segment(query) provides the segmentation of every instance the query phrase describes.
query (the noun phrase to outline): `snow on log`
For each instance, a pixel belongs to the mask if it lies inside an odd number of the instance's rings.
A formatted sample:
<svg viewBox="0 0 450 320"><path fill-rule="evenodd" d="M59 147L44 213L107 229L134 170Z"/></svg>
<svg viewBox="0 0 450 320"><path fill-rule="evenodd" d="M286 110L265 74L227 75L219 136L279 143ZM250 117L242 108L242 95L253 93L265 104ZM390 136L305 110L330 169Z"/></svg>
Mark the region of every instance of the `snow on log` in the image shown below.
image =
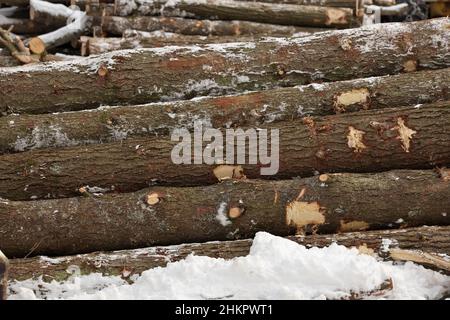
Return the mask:
<svg viewBox="0 0 450 320"><path fill-rule="evenodd" d="M54 4L47 1L37 0L30 0L30 19L39 23L47 24L47 25L58 28L65 26L68 22L69 17L74 14L74 10L67 7L67 6L60 4Z"/></svg>
<svg viewBox="0 0 450 320"><path fill-rule="evenodd" d="M194 121L203 118L213 127L218 128L249 126L257 127L264 124L294 119L300 119L306 116L320 116L371 109L378 109L401 106L411 106L443 100L450 100L447 81L450 77L450 68L438 70L424 71L395 75L293 87L254 92L231 96L206 98L165 103L153 103L139 106L105 107L94 110L52 114L28 115L24 113L52 112L47 109L33 109L34 105L30 105L25 109L16 109L16 114L0 118L0 154L27 151L35 149L61 147L120 141L134 137L166 136L176 128L185 128L192 131L194 127Z"/></svg>
<svg viewBox="0 0 450 320"><path fill-rule="evenodd" d="M0 5L15 6L21 7L26 6L27 6L30 4L30 0L0 0ZM44 0L47 2L52 3L68 4L71 2L68 0Z"/></svg>
<svg viewBox="0 0 450 320"><path fill-rule="evenodd" d="M358 24L353 15L353 10L349 8L344 8L283 4L256 2L246 2L227 0L217 0L211 1L199 0L115 0L115 15L119 16L138 15L157 15L226 20L242 20L283 25L311 26L312 27L339 27L343 28Z"/></svg>
<svg viewBox="0 0 450 320"><path fill-rule="evenodd" d="M366 4L371 4L373 0L238 0L236 1L255 2L269 3L280 4L284 4L307 5L318 6L331 7L340 7L357 8L361 8L363 3Z"/></svg>
<svg viewBox="0 0 450 320"><path fill-rule="evenodd" d="M284 236L295 234L348 232L387 228L411 227L425 225L448 225L450 220L447 214L450 207L450 184L434 171L399 170L380 173L358 174L343 173L329 174L325 182L318 176L308 178L276 181L251 180L235 182L229 181L209 186L185 188L153 187L133 193L82 197L51 200L17 202L4 200L0 201L0 224L2 228L0 235L1 250L10 258L38 255L65 255L98 251L140 248L148 246L249 238L259 231L266 231L275 235ZM244 210L238 218L230 218L230 212L235 206ZM158 201L148 201L156 193Z"/></svg>
<svg viewBox="0 0 450 320"><path fill-rule="evenodd" d="M150 32L131 30L126 30L124 33L122 38L108 37L92 37L84 36L80 37L81 49L81 54L82 56L99 54L117 50L140 48L150 48L176 45L180 46L202 44L219 43L255 41L255 37L251 36L192 36L166 32L162 31L156 31Z"/></svg>
<svg viewBox="0 0 450 320"><path fill-rule="evenodd" d="M333 81L414 71L424 69L438 69L450 66L448 18L420 22L381 24L355 29L325 32L292 39L271 38L265 41L180 47L176 46L117 51L79 61L30 66L0 70L0 91L4 94L0 103L0 112L13 112L28 105L38 108L48 108L52 110L75 110L85 108L94 108L104 104L116 105L121 103L134 104L165 100L186 99L208 94L217 95L272 88L279 86L290 86L320 81ZM33 92L33 95L25 95L20 92Z"/></svg>
<svg viewBox="0 0 450 320"><path fill-rule="evenodd" d="M64 25L57 30L44 34L42 34L37 37L46 49L57 47L78 38L85 30L88 24L89 18L85 13L80 11L71 9L61 4L54 4L39 0L30 0L30 18L36 22L43 21L52 21L51 24Z"/></svg>
<svg viewBox="0 0 450 320"><path fill-rule="evenodd" d="M129 17L103 16L101 17L94 17L93 24L101 26L102 31L111 35L122 36L123 32L128 29L151 32L158 30L186 35L215 36L246 36L250 35L289 36L299 32L306 32L323 31L328 30L323 28L312 28L289 26L243 21L221 21L201 20L172 17L135 16Z"/></svg>
<svg viewBox="0 0 450 320"><path fill-rule="evenodd" d="M256 164L245 164L233 166L233 160L227 161L228 165L222 165L225 161L225 152L216 155L216 165L187 163L177 164L171 160L172 153L180 147L178 138L173 140L169 136L132 138L118 142L53 149L41 149L0 156L0 197L15 200L23 200L77 196L89 192L98 193L135 191L150 185L190 186L212 184L227 178L271 179L289 178L331 172L368 172L408 168L431 168L448 165L450 157L450 144L441 142L447 141L450 134L450 110L448 102L427 106L382 109L320 117L310 117L258 126L259 129L279 129L279 142L268 137L268 150L276 154L279 147L279 167L275 161L262 165L263 160L255 153L256 149L247 144L242 146L248 155L256 159ZM232 132L235 138L244 140L249 137L244 130ZM278 169L274 175L264 175L260 170L265 170ZM205 128L209 126L209 119L202 118ZM226 148L224 137L220 147ZM201 152L209 144L205 140ZM189 149L193 141L187 141ZM237 153L233 156L235 165ZM183 149L182 155L189 153ZM225 129L221 133L225 138ZM120 131L116 134L127 134Z"/></svg>
<svg viewBox="0 0 450 320"><path fill-rule="evenodd" d="M97 252L72 256L52 257L40 256L23 259L11 259L10 264L10 281L21 281L32 278L36 279L40 277L45 281L63 281L72 276L75 270L82 275L93 273L100 273L104 275L118 275L126 279L149 269L159 267L164 267L170 262L175 262L184 259L191 254L216 258L230 259L248 255L252 243L251 239L187 244L172 246L164 246L107 252ZM390 252L400 249L405 250L421 250L427 253L443 254L450 255L449 243L450 227L446 226L426 226L413 228L342 233L331 235L290 236L286 238L307 247L324 247L336 243L350 248L355 247L359 249L361 253L376 254L388 258Z"/></svg>

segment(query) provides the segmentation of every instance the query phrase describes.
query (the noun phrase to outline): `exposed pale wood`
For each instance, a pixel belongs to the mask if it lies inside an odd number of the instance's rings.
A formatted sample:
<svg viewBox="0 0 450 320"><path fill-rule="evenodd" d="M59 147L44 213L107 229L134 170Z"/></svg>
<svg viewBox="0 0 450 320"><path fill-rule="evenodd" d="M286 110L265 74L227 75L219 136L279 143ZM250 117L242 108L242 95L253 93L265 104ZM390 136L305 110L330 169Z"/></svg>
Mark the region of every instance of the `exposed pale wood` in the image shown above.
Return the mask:
<svg viewBox="0 0 450 320"><path fill-rule="evenodd" d="M355 30L346 30L322 33L286 40L269 39L264 41L229 44L142 49L131 51L117 51L80 62L54 64L43 67L33 67L0 71L0 89L3 93L0 108L2 112L13 112L28 105L53 111L74 110L84 108L92 108L107 104L115 105L123 103L134 104L165 100L179 100L207 94L217 95L322 81L333 81L406 72L424 69L437 69L450 66L450 55L446 44L450 35L447 28L448 18L409 23L396 23L365 27ZM110 71L106 77L99 77L98 70L101 65ZM35 95L20 95L19 92L31 92ZM29 76L23 77L25 71Z"/></svg>
<svg viewBox="0 0 450 320"><path fill-rule="evenodd" d="M172 33L158 31L152 32L146 32L131 30L126 30L122 38L106 37L91 37L83 36L80 38L81 46L81 53L83 56L95 54L99 54L116 50L140 48L145 48L160 47L172 45L176 45L180 46L198 44L221 43L244 41L254 41L256 37L248 36L190 36Z"/></svg>
<svg viewBox="0 0 450 320"><path fill-rule="evenodd" d="M0 0L0 4L12 6L28 6L30 2L30 0ZM48 2L53 3L57 3L66 4L66 5L70 3L70 0L45 0Z"/></svg>
<svg viewBox="0 0 450 320"><path fill-rule="evenodd" d="M389 255L393 260L402 261L411 261L420 264L442 271L450 276L450 259L446 259L436 254L432 253L425 252L419 248L418 250L408 250L400 249L396 248L389 251Z"/></svg>

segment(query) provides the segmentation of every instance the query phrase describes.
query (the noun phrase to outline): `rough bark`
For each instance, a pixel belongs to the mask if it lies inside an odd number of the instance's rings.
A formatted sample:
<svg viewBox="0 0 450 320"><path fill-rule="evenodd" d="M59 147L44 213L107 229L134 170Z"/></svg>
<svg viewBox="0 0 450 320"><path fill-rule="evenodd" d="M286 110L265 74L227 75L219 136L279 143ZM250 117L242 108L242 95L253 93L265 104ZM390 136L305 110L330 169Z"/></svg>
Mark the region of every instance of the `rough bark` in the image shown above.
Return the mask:
<svg viewBox="0 0 450 320"><path fill-rule="evenodd" d="M333 81L390 74L423 69L437 69L450 66L450 54L447 47L448 37L448 18L420 22L384 24L352 30L328 32L292 39L259 41L218 45L155 48L116 52L98 56L79 62L55 64L0 71L0 90L3 94L0 106L2 112L14 112L24 106L31 105L40 108L46 107L63 111L97 107L101 105L126 103L131 104L165 100L191 98L198 95L230 93L309 83L315 81ZM33 95L24 95L19 92L33 92Z"/></svg>
<svg viewBox="0 0 450 320"><path fill-rule="evenodd" d="M176 128L186 128L192 132L195 119L208 119L212 127L219 128L247 126L257 127L274 122L301 118L307 116L320 116L371 109L380 109L401 106L410 106L442 100L450 100L447 81L450 77L450 68L441 70L425 71L390 76L335 82L269 90L224 97L216 97L175 102L99 109L87 111L36 115L12 115L0 118L0 153L12 153L44 148L62 147L119 141L133 137L166 136ZM348 96L353 92L358 99L349 100L347 106L337 104L339 97ZM48 112L52 110L32 109L34 105L28 105L26 110L20 109L16 113L31 113Z"/></svg>
<svg viewBox="0 0 450 320"><path fill-rule="evenodd" d="M68 24L68 19L75 11L61 4L51 4L46 1L36 0L30 0L30 19L38 23L47 25L55 29L60 28Z"/></svg>
<svg viewBox="0 0 450 320"><path fill-rule="evenodd" d="M1 55L0 53L0 68L3 67L7 67L18 66L22 64L16 59L11 56L5 55Z"/></svg>
<svg viewBox="0 0 450 320"><path fill-rule="evenodd" d="M131 30L126 30L122 38L106 37L108 38L83 36L80 38L81 46L81 55L85 56L99 54L116 50L142 48L162 47L164 46L175 45L179 46L200 44L221 43L225 43L243 41L254 41L256 37L248 36L220 36L189 36L158 31L152 32L146 32Z"/></svg>
<svg viewBox="0 0 450 320"><path fill-rule="evenodd" d="M132 0L133 5L130 5L130 0L115 0L115 15L121 16L136 15L157 15L212 19L227 20L241 20L284 25L310 26L313 27L348 27L354 25L358 25L358 21L353 18L353 10L348 8L333 8L317 6L310 6L256 2L245 2L225 0L203 1L199 1L191 0L187 1L181 0L176 1L158 0L142 0L136 1Z"/></svg>
<svg viewBox="0 0 450 320"><path fill-rule="evenodd" d="M248 255L252 243L251 239L233 241L211 242L162 247L153 247L131 250L126 250L110 252L98 252L73 256L67 256L54 258L38 257L10 260L10 281L21 281L42 276L44 281L62 281L67 279L73 274L69 271L75 266L79 267L80 274L101 273L105 275L119 275L126 279L135 274L139 274L148 269L159 267L164 267L170 262L182 260L191 254L227 259ZM421 250L428 252L450 255L449 239L450 227L425 227L389 230L354 232L331 235L290 236L286 238L308 247L324 247L335 243L349 247L356 247L367 253L371 250L383 257L388 256L390 249L397 248L411 250Z"/></svg>
<svg viewBox="0 0 450 320"><path fill-rule="evenodd" d="M262 164L255 148L246 146L247 157L255 156L257 164L242 164L244 174L250 178L276 179L311 175L317 172L368 172L405 168L418 169L449 165L450 161L450 145L447 140L450 135L450 112L449 103L440 105L416 108L394 108L314 118L308 117L298 120L258 126L269 130L279 129L279 171L274 175L261 175ZM205 164L176 164L171 159L171 152L180 141L171 141L171 137L145 137L98 145L81 146L58 149L42 149L0 156L0 197L15 200L23 200L75 196L80 194L79 188L85 186L105 188L105 192L111 191L122 192L135 191L150 185L188 186L210 184L220 181L223 167ZM237 136L244 140L245 132L237 132ZM224 131L224 142L220 144L226 150ZM268 150L274 146L269 143ZM188 141L190 148L193 141ZM208 144L204 141L203 148Z"/></svg>
<svg viewBox="0 0 450 320"><path fill-rule="evenodd" d="M37 0L30 0L30 16L31 20L44 24L47 23L52 26L56 26L54 31L44 34L39 35L40 42L42 42L46 49L51 49L72 41L73 39L77 39L80 35L84 33L90 19L86 15L84 12L71 9L61 4L52 4L45 1Z"/></svg>
<svg viewBox="0 0 450 320"><path fill-rule="evenodd" d="M8 259L5 257L1 250L0 251L0 300L6 300L7 296L8 279L9 263Z"/></svg>
<svg viewBox="0 0 450 320"><path fill-rule="evenodd" d="M122 36L123 32L128 29L151 32L159 30L187 35L214 36L241 36L253 35L276 36L289 36L299 32L320 31L327 30L322 28L309 28L268 24L244 21L218 21L204 20L188 19L172 17L152 17L148 16L134 17L126 17L105 16L94 19L93 24L101 26L103 32L113 35Z"/></svg>
<svg viewBox="0 0 450 320"><path fill-rule="evenodd" d="M50 26L33 21L28 19L24 19L12 18L0 16L0 27L4 29L9 29L12 25L13 27L12 31L17 34L25 34L30 35L46 33L53 30Z"/></svg>
<svg viewBox="0 0 450 320"><path fill-rule="evenodd" d="M324 233L347 232L386 228L411 227L425 225L448 225L450 219L447 215L450 204L450 184L433 171L419 171L402 170L372 174L329 174L326 183L320 177L275 181L254 181L225 182L211 186L187 188L154 187L134 193L84 197L53 200L14 202L3 200L0 204L0 242L4 253L10 258L37 255L64 255L97 251L139 248L148 246L249 238L259 231L265 231L282 236L294 234L315 232ZM241 209L241 215L230 219L233 208Z"/></svg>
<svg viewBox="0 0 450 320"><path fill-rule="evenodd" d="M0 5L17 6L19 7L28 6L30 2L30 0L0 0ZM71 2L68 0L44 0L51 3L69 4Z"/></svg>
<svg viewBox="0 0 450 320"><path fill-rule="evenodd" d="M337 7L358 8L362 8L362 2L364 1L364 4L371 4L372 2L371 0L355 1L357 0L238 0L236 1L255 2L271 3L280 4L284 4L307 5L319 6L330 7Z"/></svg>

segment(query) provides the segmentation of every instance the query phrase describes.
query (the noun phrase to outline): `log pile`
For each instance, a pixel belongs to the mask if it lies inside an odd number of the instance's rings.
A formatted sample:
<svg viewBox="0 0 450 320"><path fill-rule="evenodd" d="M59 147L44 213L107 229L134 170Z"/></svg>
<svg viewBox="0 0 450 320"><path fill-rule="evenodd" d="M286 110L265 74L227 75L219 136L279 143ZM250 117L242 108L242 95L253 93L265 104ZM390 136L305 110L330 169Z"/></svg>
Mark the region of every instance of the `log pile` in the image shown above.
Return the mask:
<svg viewBox="0 0 450 320"><path fill-rule="evenodd" d="M0 299L6 298L8 273L11 282L43 276L46 281L67 279L74 264L81 275L96 272L129 278L133 274L179 260L192 253L229 259L248 254L253 235L262 230L305 245L323 247L335 242L387 260L412 261L441 272L450 273L449 261L442 255L450 255L450 90L449 18L402 23L385 23L349 28L374 22L373 16L389 16L405 10L405 6L390 0L357 1L341 0L233 0L206 1L126 0L50 0L0 0L0 259ZM243 141L249 160L257 153L248 132L256 127L259 132L279 131L278 141L267 139L270 155L279 154L276 173L270 176L261 173L274 163L264 160L238 162L239 156L198 164L196 150L187 157L195 163L176 163L170 159L180 142L172 136L179 129L195 137L200 123L202 129L215 128L224 136L233 128L235 141ZM197 146L201 151L211 149L211 139Z"/></svg>

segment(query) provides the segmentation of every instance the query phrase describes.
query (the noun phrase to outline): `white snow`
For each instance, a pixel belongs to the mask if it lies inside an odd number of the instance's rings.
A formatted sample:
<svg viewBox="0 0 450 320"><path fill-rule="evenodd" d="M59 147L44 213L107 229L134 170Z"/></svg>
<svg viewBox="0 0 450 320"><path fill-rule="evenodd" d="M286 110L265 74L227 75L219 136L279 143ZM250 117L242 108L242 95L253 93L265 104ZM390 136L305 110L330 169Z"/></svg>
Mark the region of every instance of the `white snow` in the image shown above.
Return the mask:
<svg viewBox="0 0 450 320"><path fill-rule="evenodd" d="M85 276L74 276L67 281L46 283L41 280L29 280L10 283L10 299L223 299L335 299L346 298L352 293L367 294L366 299L439 299L443 293L450 288L450 277L435 272L409 262L402 264L381 261L372 256L362 254L355 248L351 249L335 244L325 248L307 248L292 241L262 232L258 232L255 238L249 255L228 260L191 255L181 261L170 263L166 267L147 270L140 276L133 277L133 283L129 284L118 276L103 276L99 274L92 274ZM393 288L380 296L369 295L388 279L392 280Z"/></svg>
<svg viewBox="0 0 450 320"><path fill-rule="evenodd" d="M231 222L228 218L225 211L226 211L227 203L225 202L221 202L217 211L216 218L222 226L227 226L231 224Z"/></svg>

